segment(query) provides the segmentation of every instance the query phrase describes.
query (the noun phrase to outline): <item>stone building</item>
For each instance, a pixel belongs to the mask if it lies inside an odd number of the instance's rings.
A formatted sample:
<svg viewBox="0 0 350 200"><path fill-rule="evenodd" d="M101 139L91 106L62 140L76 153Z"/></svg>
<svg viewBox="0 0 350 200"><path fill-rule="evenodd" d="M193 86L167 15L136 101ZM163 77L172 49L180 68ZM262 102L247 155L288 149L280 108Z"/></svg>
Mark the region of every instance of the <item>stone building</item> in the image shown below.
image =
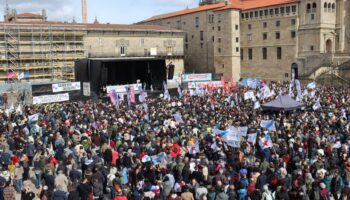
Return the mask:
<svg viewBox="0 0 350 200"><path fill-rule="evenodd" d="M138 24L154 24L183 30L185 34L185 71L190 72L210 72L224 75L226 79L233 77L236 81L241 77L254 77L269 80L289 80L293 74L301 79L316 79L321 75L331 73L339 66L350 58L350 34L349 23L350 0L344 0L232 0L218 1L202 0L199 7L151 17Z"/></svg>
<svg viewBox="0 0 350 200"><path fill-rule="evenodd" d="M15 10L5 16L5 21L0 23L0 82L9 81L20 81L15 78L10 78L6 75L10 72L18 73L27 72L30 76L24 80L67 80L71 81L75 79L74 63L78 60L86 58L110 58L127 60L142 60L159 59L164 60L166 67L173 66L173 74L177 77L183 73L184 63L183 64L184 48L184 35L182 31L166 27L150 25L133 25L101 24L97 22L93 24L85 24L62 22L51 22L46 20L46 14L45 10L41 15L29 13L23 14L17 14Z"/></svg>

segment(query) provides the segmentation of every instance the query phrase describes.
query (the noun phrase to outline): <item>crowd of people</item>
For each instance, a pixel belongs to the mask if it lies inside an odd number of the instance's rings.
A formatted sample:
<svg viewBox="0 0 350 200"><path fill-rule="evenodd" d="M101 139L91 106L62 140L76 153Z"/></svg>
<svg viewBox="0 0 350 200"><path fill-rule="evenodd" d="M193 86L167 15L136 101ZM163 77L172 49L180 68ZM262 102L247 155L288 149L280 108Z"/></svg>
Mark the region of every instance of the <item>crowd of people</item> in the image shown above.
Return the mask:
<svg viewBox="0 0 350 200"><path fill-rule="evenodd" d="M161 97L147 97L143 103L128 104L126 101L114 106L110 101L92 102L71 102L41 105L26 105L19 109L3 109L0 114L0 164L0 199L15 199L20 197L24 200L40 199L45 200L88 200L92 199L137 200L145 199L176 200L273 200L307 200L350 199L350 126L350 89L318 87L303 93L304 109L285 112L273 112L255 108L253 100L244 98L245 91L252 90L260 104L271 101L280 95L289 93L289 84L274 82L267 87L275 91L273 95L265 99L259 98L260 88L250 89L241 86L233 87L228 90L215 89L205 90L204 94L191 96L188 92L182 91L181 97L172 95L170 99L165 100ZM248 141L247 137L241 137L239 147L234 147L222 140L222 133L231 127L247 127L247 134L257 133L256 141ZM270 130L261 126L261 120L273 120L276 130ZM266 134L273 144L265 149ZM320 107L313 110L313 106L318 99Z"/></svg>

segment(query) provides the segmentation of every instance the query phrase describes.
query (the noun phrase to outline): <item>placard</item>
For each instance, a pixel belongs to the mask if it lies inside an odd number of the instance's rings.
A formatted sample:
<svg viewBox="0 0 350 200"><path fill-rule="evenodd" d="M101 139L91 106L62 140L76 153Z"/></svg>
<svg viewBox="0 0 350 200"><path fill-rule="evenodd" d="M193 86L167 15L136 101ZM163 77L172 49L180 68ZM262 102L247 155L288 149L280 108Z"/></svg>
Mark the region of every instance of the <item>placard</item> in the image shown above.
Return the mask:
<svg viewBox="0 0 350 200"><path fill-rule="evenodd" d="M86 96L90 96L91 94L90 82L84 82L83 85L83 95Z"/></svg>

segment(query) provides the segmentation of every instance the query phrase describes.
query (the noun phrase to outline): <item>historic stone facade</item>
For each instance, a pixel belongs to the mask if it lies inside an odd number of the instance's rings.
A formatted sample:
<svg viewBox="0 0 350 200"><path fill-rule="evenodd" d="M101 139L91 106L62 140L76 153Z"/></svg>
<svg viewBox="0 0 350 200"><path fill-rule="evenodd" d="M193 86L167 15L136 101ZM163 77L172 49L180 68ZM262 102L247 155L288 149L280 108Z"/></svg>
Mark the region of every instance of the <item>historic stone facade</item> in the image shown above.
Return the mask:
<svg viewBox="0 0 350 200"><path fill-rule="evenodd" d="M185 41L185 67L187 72L209 72L224 74L226 78L234 77L235 81L242 77L255 77L263 79L284 80L289 80L294 72L301 78L315 78L315 74L321 74L318 70L325 67L336 66L350 59L350 30L349 25L350 13L349 0L273 0L269 1L249 0L229 0L217 3L202 1L199 7L153 17L139 23L142 24L155 24L183 30L186 34Z"/></svg>

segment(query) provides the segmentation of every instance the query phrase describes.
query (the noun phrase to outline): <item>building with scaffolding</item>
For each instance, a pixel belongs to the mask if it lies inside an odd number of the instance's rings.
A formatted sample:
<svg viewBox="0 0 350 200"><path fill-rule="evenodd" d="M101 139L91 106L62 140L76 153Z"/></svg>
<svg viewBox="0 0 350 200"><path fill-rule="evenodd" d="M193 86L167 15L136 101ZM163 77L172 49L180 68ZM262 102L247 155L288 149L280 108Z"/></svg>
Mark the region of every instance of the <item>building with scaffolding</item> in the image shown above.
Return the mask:
<svg viewBox="0 0 350 200"><path fill-rule="evenodd" d="M136 56L139 60L145 58L162 58L167 64L171 63L176 64L175 71L181 75L183 68L183 40L184 36L182 31L159 26L147 25L131 25L99 24L97 20L92 24L86 24L62 22L55 22L47 21L46 11L44 9L41 14L27 13L18 14L14 9L5 16L4 22L0 22L0 82L19 82L17 76L23 72L30 75L21 81L52 80L64 80L71 81L75 80L75 74L74 65L75 61L85 59L90 57L97 58L123 58L123 60L133 60ZM9 72L18 74L16 76L9 77Z"/></svg>

